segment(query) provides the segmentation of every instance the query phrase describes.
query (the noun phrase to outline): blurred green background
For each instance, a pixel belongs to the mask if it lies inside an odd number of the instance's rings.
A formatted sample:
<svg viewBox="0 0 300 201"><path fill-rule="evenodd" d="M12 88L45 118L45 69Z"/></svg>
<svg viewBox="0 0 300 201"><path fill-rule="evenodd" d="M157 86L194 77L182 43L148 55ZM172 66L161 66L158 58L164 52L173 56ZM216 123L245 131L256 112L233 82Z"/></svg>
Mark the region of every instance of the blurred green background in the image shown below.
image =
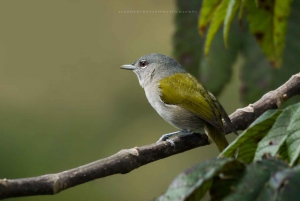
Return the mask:
<svg viewBox="0 0 300 201"><path fill-rule="evenodd" d="M17 178L30 177L67 170L111 155L122 149L154 143L162 134L176 130L157 115L148 103L135 75L131 72L118 69L120 65L133 62L142 55L155 52L168 55L172 55L172 37L174 30L174 14L142 14L127 14L119 11L137 10L168 11L176 10L175 1L147 0L143 1L133 0L112 1L54 0L49 1L33 0L2 0L0 4L0 131L0 178ZM54 196L41 196L12 199L29 201L64 200L150 200L164 192L174 177L183 170L203 160L216 156L218 152L215 145L195 149L145 166L125 175L116 175L90 182L64 191ZM238 101L238 85L237 67L232 81L219 99L229 114L242 105ZM228 136L229 141L235 136Z"/></svg>

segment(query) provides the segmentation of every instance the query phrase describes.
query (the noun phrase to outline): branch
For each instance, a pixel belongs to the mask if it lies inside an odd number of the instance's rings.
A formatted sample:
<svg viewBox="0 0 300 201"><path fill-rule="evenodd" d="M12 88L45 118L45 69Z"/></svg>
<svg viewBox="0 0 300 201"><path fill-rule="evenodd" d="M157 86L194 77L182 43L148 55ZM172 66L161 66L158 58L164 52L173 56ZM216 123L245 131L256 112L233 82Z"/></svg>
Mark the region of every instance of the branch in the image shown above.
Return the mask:
<svg viewBox="0 0 300 201"><path fill-rule="evenodd" d="M246 107L237 110L229 116L233 124L237 130L244 130L256 119L262 114L266 111L270 109L275 109L279 108L282 104L290 98L296 95L300 95L300 72L291 77L288 81L281 86L275 90L269 92L262 96L262 98L252 104L250 104ZM225 133L227 134L231 132L229 128L225 125Z"/></svg>
<svg viewBox="0 0 300 201"><path fill-rule="evenodd" d="M167 142L155 143L141 147L137 147L123 150L107 158L96 161L89 164L59 173L44 175L36 177L20 179L0 179L0 199L15 197L38 195L47 195L56 194L64 190L74 186L100 178L115 174L125 174L144 165L200 146L204 146L209 144L207 136L199 134L193 134L193 135L182 137L177 137L173 139L176 145L176 150ZM244 108L236 110L230 117L237 130L244 130L258 117L267 110L278 108L283 102L296 95L300 95L300 72L290 78L287 82L277 89L269 92L256 102ZM228 127L225 124L225 129L227 134L230 132Z"/></svg>

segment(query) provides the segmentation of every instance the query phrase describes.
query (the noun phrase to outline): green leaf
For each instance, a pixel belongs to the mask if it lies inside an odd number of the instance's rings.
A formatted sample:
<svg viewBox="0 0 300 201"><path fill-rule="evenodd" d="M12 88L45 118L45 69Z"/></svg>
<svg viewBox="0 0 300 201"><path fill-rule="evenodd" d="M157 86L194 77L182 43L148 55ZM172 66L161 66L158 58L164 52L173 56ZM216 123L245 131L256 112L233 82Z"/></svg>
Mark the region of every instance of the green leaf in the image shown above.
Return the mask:
<svg viewBox="0 0 300 201"><path fill-rule="evenodd" d="M214 13L209 29L206 37L205 46L205 54L208 55L210 48L211 43L215 35L223 22L225 18L228 5L230 0L222 0L222 1L218 6L215 12Z"/></svg>
<svg viewBox="0 0 300 201"><path fill-rule="evenodd" d="M256 200L277 200L277 194L280 188L280 185L282 185L284 177L285 179L288 174L289 174L291 170L289 169L283 169L282 171L278 171L271 176L271 177L265 186L263 187L258 199Z"/></svg>
<svg viewBox="0 0 300 201"><path fill-rule="evenodd" d="M228 38L230 26L235 15L240 6L242 0L230 0L228 6L224 23L224 40L226 48L228 48Z"/></svg>
<svg viewBox="0 0 300 201"><path fill-rule="evenodd" d="M241 5L240 3L240 8L238 16L240 26L241 24L242 26L242 20L245 7L245 4L247 0L242 0Z"/></svg>
<svg viewBox="0 0 300 201"><path fill-rule="evenodd" d="M293 0L283 0L285 1L279 0L275 0L274 8L273 25L274 29L273 30L274 48L275 52L276 60L275 66L280 67L282 62L282 55L285 44L285 40L287 27L287 20L290 14L290 9L292 1Z"/></svg>
<svg viewBox="0 0 300 201"><path fill-rule="evenodd" d="M272 178L270 182L270 185L277 187L276 190L275 198L277 198L277 200L285 201L299 200L299 196L300 176L300 167L299 165L294 168L290 170L286 170L276 173Z"/></svg>
<svg viewBox="0 0 300 201"><path fill-rule="evenodd" d="M245 5L247 12L247 20L249 24L250 31L253 36L255 36L256 40L262 49L263 53L268 57L269 61L275 64L276 64L276 58L274 50L273 33L273 11L274 7L273 0L266 0L262 2L261 1L258 8L254 1L252 0L248 0Z"/></svg>
<svg viewBox="0 0 300 201"><path fill-rule="evenodd" d="M199 33L203 36L208 25L211 20L216 9L221 1L222 0L203 0L202 5L202 6L199 17Z"/></svg>
<svg viewBox="0 0 300 201"><path fill-rule="evenodd" d="M246 130L235 139L222 153L220 153L219 157L234 157L234 156L238 159L246 163L250 163L253 160L258 143L268 132L271 128L276 119L281 112L282 111L276 110L268 110L251 124L247 130Z"/></svg>
<svg viewBox="0 0 300 201"><path fill-rule="evenodd" d="M285 42L285 36L287 24L287 19L290 13L291 0L283 1L275 0L267 0L263 1L260 1L257 6L254 1L247 1L245 5L247 12L247 19L249 23L249 27L251 32L255 37L257 41L262 49L263 53L267 56L268 60L276 67L281 67L282 54Z"/></svg>
<svg viewBox="0 0 300 201"><path fill-rule="evenodd" d="M288 167L288 165L280 160L270 159L263 159L265 160L257 161L247 166L242 177L232 188L232 193L223 199L224 201L241 200L245 201L262 200L272 200L270 199L260 199L263 198L269 198L260 194L264 187L268 185L268 182L271 176L276 172Z"/></svg>
<svg viewBox="0 0 300 201"><path fill-rule="evenodd" d="M286 132L287 133L287 137L286 142L288 150L288 154L290 159L290 164L291 166L294 165L299 157L300 153L300 145L299 147L300 141L300 103L297 104L295 105L293 113L291 114L292 116L291 120Z"/></svg>
<svg viewBox="0 0 300 201"><path fill-rule="evenodd" d="M232 67L237 58L241 43L242 37L241 31L236 21L232 24L231 33L229 36L229 43L230 47L228 50L222 45L223 41L223 37L221 29L218 31L211 45L210 52L210 58L203 54L200 60L200 79L203 84L216 96L218 96L226 85L231 79L232 73Z"/></svg>
<svg viewBox="0 0 300 201"><path fill-rule="evenodd" d="M286 139L280 147L278 152L278 156L280 159L288 162L289 160L288 152L287 148Z"/></svg>
<svg viewBox="0 0 300 201"><path fill-rule="evenodd" d="M225 176L222 172L223 177L215 177L213 180L213 184L209 191L210 199L212 201L219 201L223 200L226 196L232 192L232 187L240 178L243 174L244 171L234 171L230 172L226 172Z"/></svg>
<svg viewBox="0 0 300 201"><path fill-rule="evenodd" d="M300 167L296 166L295 168L291 169L285 169L281 171L276 172L270 179L268 182L268 185L265 186L260 194L260 200L277 200L284 201L299 200L299 196L300 174ZM262 199L263 197L268 199Z"/></svg>
<svg viewBox="0 0 300 201"><path fill-rule="evenodd" d="M285 141L287 137L286 133L287 129L290 124L292 118L293 119L295 114L295 110L296 112L300 105L300 104L295 104L283 110L283 111L278 117L272 128L271 128L266 136L258 143L258 147L255 154L255 160L261 159L263 156L268 155L275 157L275 156L280 154L279 151L281 146L286 146Z"/></svg>
<svg viewBox="0 0 300 201"><path fill-rule="evenodd" d="M213 178L218 176L222 171L226 176L226 172L240 172L244 169L244 165L236 160L226 158L228 159L211 159L203 162L185 171L176 177L169 187L165 194L156 199L156 201L170 201L189 200L187 201L197 200L201 199L212 185L213 181Z"/></svg>
<svg viewBox="0 0 300 201"><path fill-rule="evenodd" d="M278 87L288 80L292 75L299 72L300 60L299 61L300 44L298 38L299 38L300 28L299 24L300 18L300 1L293 1L291 12L291 14L288 20L288 28L286 38L286 43L283 55L282 68L278 69L273 68L265 57L262 53L259 47L252 36L246 31L244 35L245 39L243 44L241 52L245 59L244 66L243 64L241 68L240 75L242 83L241 92L241 99L244 104L248 104L257 100L268 91L276 89ZM299 97L294 97L286 102L285 105L293 103L299 102Z"/></svg>

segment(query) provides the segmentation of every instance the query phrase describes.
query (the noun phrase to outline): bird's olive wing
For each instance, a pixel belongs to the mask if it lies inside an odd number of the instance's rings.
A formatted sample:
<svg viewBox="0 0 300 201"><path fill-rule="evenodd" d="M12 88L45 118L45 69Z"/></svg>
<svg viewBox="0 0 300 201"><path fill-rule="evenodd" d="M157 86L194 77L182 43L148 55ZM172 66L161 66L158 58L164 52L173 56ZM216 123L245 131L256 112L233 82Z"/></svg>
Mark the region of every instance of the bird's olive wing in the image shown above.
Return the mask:
<svg viewBox="0 0 300 201"><path fill-rule="evenodd" d="M188 73L177 73L162 79L159 83L159 86L161 90L161 98L164 103L174 105L178 105L198 115L202 119L223 131L223 125L220 112L219 111L211 97L208 91L199 83L197 79L192 76Z"/></svg>

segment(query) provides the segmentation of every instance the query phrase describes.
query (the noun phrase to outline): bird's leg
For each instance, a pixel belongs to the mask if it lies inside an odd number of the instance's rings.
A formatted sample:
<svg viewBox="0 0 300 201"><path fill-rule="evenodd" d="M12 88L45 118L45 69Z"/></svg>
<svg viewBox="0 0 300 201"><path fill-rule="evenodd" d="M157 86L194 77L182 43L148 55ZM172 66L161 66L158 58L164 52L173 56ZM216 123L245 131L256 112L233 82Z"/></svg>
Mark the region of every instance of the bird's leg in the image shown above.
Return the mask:
<svg viewBox="0 0 300 201"><path fill-rule="evenodd" d="M194 133L192 131L184 130L180 130L182 131L178 131L170 133L165 134L161 136L157 142L157 143L163 141L168 141L173 147L174 145L174 150L175 148L175 144L173 140L169 139L171 137L175 135L177 135L184 136L189 135Z"/></svg>

